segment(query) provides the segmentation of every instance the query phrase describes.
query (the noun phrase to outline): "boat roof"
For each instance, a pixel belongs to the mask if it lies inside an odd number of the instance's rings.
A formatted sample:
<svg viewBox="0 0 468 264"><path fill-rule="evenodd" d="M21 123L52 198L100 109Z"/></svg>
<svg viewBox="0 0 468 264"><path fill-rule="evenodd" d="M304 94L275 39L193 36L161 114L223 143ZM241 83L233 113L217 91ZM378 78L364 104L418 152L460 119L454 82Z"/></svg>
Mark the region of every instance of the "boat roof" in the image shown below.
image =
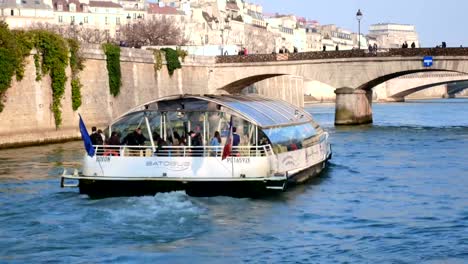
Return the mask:
<svg viewBox="0 0 468 264"><path fill-rule="evenodd" d="M156 100L145 103L134 108L120 117L122 117L132 112L147 110L170 111L225 111L229 110L251 122L261 127L283 126L313 122L312 116L301 108L282 100L269 98L255 94L243 95L177 95L160 98Z"/></svg>

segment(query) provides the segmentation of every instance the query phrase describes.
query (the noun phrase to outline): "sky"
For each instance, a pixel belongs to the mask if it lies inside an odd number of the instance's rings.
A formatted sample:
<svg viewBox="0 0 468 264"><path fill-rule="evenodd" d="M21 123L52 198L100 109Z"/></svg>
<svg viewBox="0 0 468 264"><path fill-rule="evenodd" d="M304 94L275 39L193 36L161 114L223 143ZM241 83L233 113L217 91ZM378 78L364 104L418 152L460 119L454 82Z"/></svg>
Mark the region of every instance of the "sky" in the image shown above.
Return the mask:
<svg viewBox="0 0 468 264"><path fill-rule="evenodd" d="M321 25L330 24L335 24L340 27L350 30L354 32L358 32L358 23L355 15L359 8L363 14L363 18L361 21L361 32L367 34L370 25L380 23L391 23L410 24L415 25L422 47L435 47L445 41L449 47L458 47L461 45L468 47L468 0L319 0L250 0L249 2L260 4L264 6L264 12L273 13L277 12L281 14L293 14L313 20L317 20Z"/></svg>

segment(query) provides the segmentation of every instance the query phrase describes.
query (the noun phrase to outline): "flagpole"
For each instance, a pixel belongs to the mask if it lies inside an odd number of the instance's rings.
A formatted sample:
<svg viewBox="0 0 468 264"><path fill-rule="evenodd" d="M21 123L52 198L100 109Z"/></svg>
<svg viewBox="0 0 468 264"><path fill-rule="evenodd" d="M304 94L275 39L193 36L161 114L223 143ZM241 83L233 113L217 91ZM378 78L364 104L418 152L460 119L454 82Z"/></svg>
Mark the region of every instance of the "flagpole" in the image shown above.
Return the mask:
<svg viewBox="0 0 468 264"><path fill-rule="evenodd" d="M232 171L232 176L234 179L234 162L233 161L234 157L232 155L232 150L231 152L231 157Z"/></svg>

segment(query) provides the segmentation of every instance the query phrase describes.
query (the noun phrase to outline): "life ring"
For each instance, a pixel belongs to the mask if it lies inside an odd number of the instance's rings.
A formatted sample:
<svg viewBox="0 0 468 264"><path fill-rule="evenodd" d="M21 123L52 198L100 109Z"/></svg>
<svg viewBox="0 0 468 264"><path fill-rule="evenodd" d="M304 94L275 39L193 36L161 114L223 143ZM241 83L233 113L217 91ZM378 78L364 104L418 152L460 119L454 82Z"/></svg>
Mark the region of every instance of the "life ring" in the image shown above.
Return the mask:
<svg viewBox="0 0 468 264"><path fill-rule="evenodd" d="M114 150L106 150L103 154L103 156L119 156L119 153Z"/></svg>

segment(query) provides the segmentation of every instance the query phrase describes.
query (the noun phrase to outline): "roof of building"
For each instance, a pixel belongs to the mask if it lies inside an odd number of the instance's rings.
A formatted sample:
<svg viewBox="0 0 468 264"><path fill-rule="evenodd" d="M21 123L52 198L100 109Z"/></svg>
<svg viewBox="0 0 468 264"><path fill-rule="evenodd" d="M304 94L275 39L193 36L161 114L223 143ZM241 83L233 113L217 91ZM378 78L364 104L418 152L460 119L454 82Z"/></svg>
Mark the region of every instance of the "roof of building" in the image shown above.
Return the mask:
<svg viewBox="0 0 468 264"><path fill-rule="evenodd" d="M234 2L228 2L226 5L226 9L237 10L237 11L240 10L236 3Z"/></svg>
<svg viewBox="0 0 468 264"><path fill-rule="evenodd" d="M44 9L51 9L51 7L43 2L43 0L21 0L21 4L18 4L16 0L4 0L0 2L0 7L5 8L25 8Z"/></svg>
<svg viewBox="0 0 468 264"><path fill-rule="evenodd" d="M116 8L121 8L123 7L119 4L108 1L89 1L89 6L92 7L99 7Z"/></svg>
<svg viewBox="0 0 468 264"><path fill-rule="evenodd" d="M153 3L149 3L148 8L148 13L153 14L161 14L176 15L181 13L176 9L176 8L168 6L165 6L161 7L157 4Z"/></svg>
<svg viewBox="0 0 468 264"><path fill-rule="evenodd" d="M208 22L217 21L217 18L213 16L211 16L206 12L203 11L202 14L203 18Z"/></svg>
<svg viewBox="0 0 468 264"><path fill-rule="evenodd" d="M61 4L62 4L62 10L60 11L69 12L70 10L70 4L75 4L76 8L76 11L74 12L83 12L83 6L87 6L87 4L80 3L79 0L53 0L53 9L56 11L58 11L58 5Z"/></svg>

